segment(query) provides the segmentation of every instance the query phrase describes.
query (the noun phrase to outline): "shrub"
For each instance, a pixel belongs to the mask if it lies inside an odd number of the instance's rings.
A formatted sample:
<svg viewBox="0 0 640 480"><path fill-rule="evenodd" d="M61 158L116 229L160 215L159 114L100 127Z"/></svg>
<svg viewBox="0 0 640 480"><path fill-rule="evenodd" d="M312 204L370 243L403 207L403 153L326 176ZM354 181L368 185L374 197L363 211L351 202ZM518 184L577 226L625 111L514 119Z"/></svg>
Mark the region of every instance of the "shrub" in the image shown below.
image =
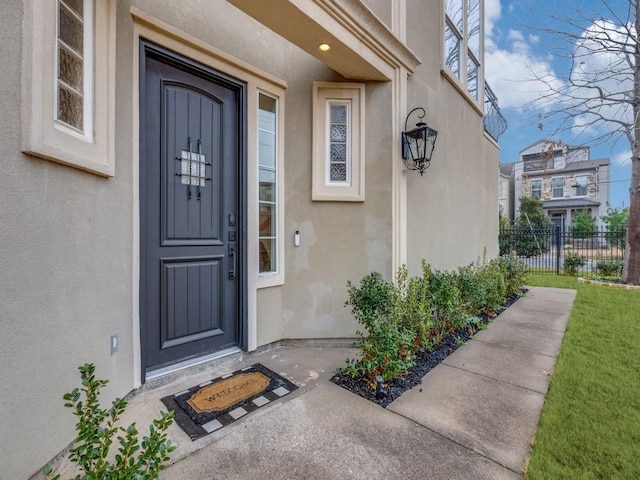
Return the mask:
<svg viewBox="0 0 640 480"><path fill-rule="evenodd" d="M477 267L473 264L458 268L456 279L463 307L466 313L470 315L475 315L482 312L487 302L487 289L482 277L479 273Z"/></svg>
<svg viewBox="0 0 640 480"><path fill-rule="evenodd" d="M580 267L585 266L585 260L583 256L576 252L567 252L564 257L563 265L565 273L569 275L575 275Z"/></svg>
<svg viewBox="0 0 640 480"><path fill-rule="evenodd" d="M628 225L629 211L629 206L621 209L615 208L614 209L608 208L607 211L607 215L601 217L607 226L607 230L605 234L605 238L610 245L620 248L625 248L626 240L626 230Z"/></svg>
<svg viewBox="0 0 640 480"><path fill-rule="evenodd" d="M428 269L426 263L423 261L423 272L428 271L430 272L429 282L431 295L433 300L433 322L432 333L436 338L437 344L448 333L457 327L466 317L461 298L460 291L458 287L455 273Z"/></svg>
<svg viewBox="0 0 640 480"><path fill-rule="evenodd" d="M360 360L350 359L343 371L354 377L365 377L373 383L379 374L385 382L413 367L415 357L413 346L416 334L407 326L402 314L406 311L406 306L401 304L401 294L406 285L396 287L384 280L379 272L373 272L362 279L359 287L354 286L351 282L347 283L349 297L346 304L352 307L352 313L358 322L365 327L366 332L356 332L361 338L359 344L361 351ZM400 281L404 283L402 270L398 276Z"/></svg>
<svg viewBox="0 0 640 480"><path fill-rule="evenodd" d="M486 302L482 309L479 313L483 313L495 316L495 312L507 301L507 291L506 282L502 271L500 262L496 259L487 262L483 258L483 266L481 276L484 281L486 292Z"/></svg>
<svg viewBox="0 0 640 480"><path fill-rule="evenodd" d="M80 468L85 475L77 475L74 480L94 479L107 480L113 479L142 480L158 479L158 474L169 460L169 455L175 448L167 438L166 431L173 422L173 412L160 412L160 418L154 420L149 427L149 435L144 437L140 443L138 439L138 431L134 422L126 428L116 426L127 405L126 401L120 398L114 400L110 409L100 409L98 397L102 388L107 384L108 380L96 380L94 373L96 367L92 364L85 364L79 368L83 388L64 394L65 407L71 408L78 419L76 426L77 436L68 458ZM60 475L52 476L51 467L47 465L42 469L47 479L58 480ZM120 445L115 454L110 450L114 435L121 433L117 438Z"/></svg>
<svg viewBox="0 0 640 480"><path fill-rule="evenodd" d="M524 280L527 273L527 267L523 262L513 258L501 258L497 260L500 264L500 268L505 280L506 294L507 298L518 295L524 285Z"/></svg>
<svg viewBox="0 0 640 480"><path fill-rule="evenodd" d="M476 264L459 268L457 272L434 271L424 260L422 264L422 276L409 278L405 265L398 270L395 286L384 280L381 274L374 272L362 278L358 287L347 281L348 299L345 306L351 306L352 315L364 328L364 332L358 330L360 358L349 360L341 372L352 376L365 378L374 386L378 375L386 382L408 371L415 363L416 355L442 342L445 337L456 330L467 328L478 329L482 323L474 316L483 313L491 313L504 304L507 296L519 293L522 286L526 269L523 263L515 259L493 260L487 262L485 257Z"/></svg>
<svg viewBox="0 0 640 480"><path fill-rule="evenodd" d="M621 276L623 267L623 259L619 257L607 258L599 257L596 262L594 269L598 274L604 277L617 277Z"/></svg>

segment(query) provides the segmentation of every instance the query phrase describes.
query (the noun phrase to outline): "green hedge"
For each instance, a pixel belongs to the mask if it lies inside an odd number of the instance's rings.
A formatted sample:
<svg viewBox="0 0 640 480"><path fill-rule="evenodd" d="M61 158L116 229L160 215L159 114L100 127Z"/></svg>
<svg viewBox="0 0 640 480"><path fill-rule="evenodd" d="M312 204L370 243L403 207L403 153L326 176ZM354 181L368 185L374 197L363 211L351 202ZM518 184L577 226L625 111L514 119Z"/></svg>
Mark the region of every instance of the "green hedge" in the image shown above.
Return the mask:
<svg viewBox="0 0 640 480"><path fill-rule="evenodd" d="M348 296L346 306L350 306L354 317L364 329L358 332L360 353L359 359L350 359L341 371L354 377L362 377L374 384L379 375L385 382L405 373L414 366L417 355L438 345L451 333L459 329L476 327L479 315L495 316L495 312L512 296L519 294L524 283L526 268L522 262L514 259L496 259L488 261L484 258L476 263L451 272L433 270L426 262L422 261L422 276L409 277L406 266L400 268L393 284L385 280L380 273L374 272L361 279L359 286L347 282Z"/></svg>

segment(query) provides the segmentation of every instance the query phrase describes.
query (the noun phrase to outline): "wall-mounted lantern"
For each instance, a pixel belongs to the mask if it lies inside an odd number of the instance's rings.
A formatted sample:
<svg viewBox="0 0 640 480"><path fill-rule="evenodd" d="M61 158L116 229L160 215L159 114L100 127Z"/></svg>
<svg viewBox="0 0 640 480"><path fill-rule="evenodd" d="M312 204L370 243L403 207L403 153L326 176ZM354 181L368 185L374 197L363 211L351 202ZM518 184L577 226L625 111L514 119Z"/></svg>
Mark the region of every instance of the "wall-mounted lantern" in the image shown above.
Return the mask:
<svg viewBox="0 0 640 480"><path fill-rule="evenodd" d="M402 156L408 169L411 170L418 170L422 176L425 170L429 167L438 132L432 128L428 127L426 123L419 121L414 129L407 131L407 124L410 116L417 111L422 111L418 116L420 120L425 117L426 111L421 107L417 107L410 111L405 120L405 131L402 132Z"/></svg>

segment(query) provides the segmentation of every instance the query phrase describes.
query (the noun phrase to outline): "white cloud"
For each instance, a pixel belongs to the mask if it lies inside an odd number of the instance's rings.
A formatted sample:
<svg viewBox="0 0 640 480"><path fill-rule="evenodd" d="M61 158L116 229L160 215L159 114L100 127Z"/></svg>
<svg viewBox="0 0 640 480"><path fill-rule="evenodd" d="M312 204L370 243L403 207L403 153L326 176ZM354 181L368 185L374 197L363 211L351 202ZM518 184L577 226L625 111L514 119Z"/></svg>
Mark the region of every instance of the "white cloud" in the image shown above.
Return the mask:
<svg viewBox="0 0 640 480"><path fill-rule="evenodd" d="M498 12L491 17L491 29L487 31L485 46L485 76L497 96L501 108L528 109L526 116L532 117L534 106L542 113L568 109L580 99L584 101L583 105L566 124L573 134L584 139L595 138L620 127L613 124L605 125L597 121L597 115L628 121L630 113L627 103L615 103L603 105L599 95L616 95L619 100L630 90L629 68L624 55L608 50L607 45L625 40L624 30L606 22L595 22L585 33L582 39L574 45L575 65L571 79L578 84L571 87L566 78L562 79L556 74L551 63L555 58L550 51L537 54L530 48L541 40L537 35L526 36L520 31L511 28L505 37L499 38L496 25L500 19L497 0L490 0L492 11Z"/></svg>
<svg viewBox="0 0 640 480"><path fill-rule="evenodd" d="M500 0L485 0L484 8L485 20L485 36L490 39L493 35L493 28L495 24L499 19L501 15L501 7Z"/></svg>
<svg viewBox="0 0 640 480"><path fill-rule="evenodd" d="M506 37L510 40L517 41L524 41L524 38L523 34L519 31L512 29L510 29L508 33L508 37Z"/></svg>
<svg viewBox="0 0 640 480"><path fill-rule="evenodd" d="M531 52L530 43L536 43L539 39L534 36L529 36L529 44L522 32L514 29L509 30L506 37L507 45L501 42L502 46L498 45L498 32L493 28L500 19L501 11L499 0L486 0L485 5L485 77L498 97L500 108L521 108L538 98L548 89L542 82L535 81L534 77L550 78L555 75L549 62L542 58L538 58Z"/></svg>

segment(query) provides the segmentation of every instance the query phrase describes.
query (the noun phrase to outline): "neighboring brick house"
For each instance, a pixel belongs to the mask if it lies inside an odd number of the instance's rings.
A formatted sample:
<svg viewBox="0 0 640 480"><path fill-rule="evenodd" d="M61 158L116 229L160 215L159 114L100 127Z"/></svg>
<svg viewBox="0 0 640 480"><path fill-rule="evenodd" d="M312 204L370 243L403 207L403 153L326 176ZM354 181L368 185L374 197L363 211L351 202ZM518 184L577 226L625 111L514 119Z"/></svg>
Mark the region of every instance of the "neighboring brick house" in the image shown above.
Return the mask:
<svg viewBox="0 0 640 480"><path fill-rule="evenodd" d="M590 148L586 146L571 146L545 140L541 140L520 151L520 160L513 164L512 184L514 192L514 218L519 215L521 197L536 197L542 200L544 209L555 224L564 228L570 226L574 214L581 211L586 211L596 218L598 225L602 225L601 216L605 215L609 204L610 162L609 158L590 160Z"/></svg>

